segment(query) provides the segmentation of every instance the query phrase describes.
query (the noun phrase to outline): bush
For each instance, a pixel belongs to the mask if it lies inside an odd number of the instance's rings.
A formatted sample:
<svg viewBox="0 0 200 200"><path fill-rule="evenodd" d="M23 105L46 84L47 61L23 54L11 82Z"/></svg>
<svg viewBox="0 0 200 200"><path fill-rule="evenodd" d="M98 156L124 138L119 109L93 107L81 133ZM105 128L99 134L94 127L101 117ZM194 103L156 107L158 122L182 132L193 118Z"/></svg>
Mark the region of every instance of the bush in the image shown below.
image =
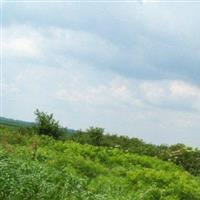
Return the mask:
<svg viewBox="0 0 200 200"><path fill-rule="evenodd" d="M54 137L56 139L63 136L63 134L61 130L60 129L59 122L57 121L53 118L53 114L49 114L42 112L41 112L37 109L35 112L36 117L36 121L35 128L38 134L42 135L46 135Z"/></svg>

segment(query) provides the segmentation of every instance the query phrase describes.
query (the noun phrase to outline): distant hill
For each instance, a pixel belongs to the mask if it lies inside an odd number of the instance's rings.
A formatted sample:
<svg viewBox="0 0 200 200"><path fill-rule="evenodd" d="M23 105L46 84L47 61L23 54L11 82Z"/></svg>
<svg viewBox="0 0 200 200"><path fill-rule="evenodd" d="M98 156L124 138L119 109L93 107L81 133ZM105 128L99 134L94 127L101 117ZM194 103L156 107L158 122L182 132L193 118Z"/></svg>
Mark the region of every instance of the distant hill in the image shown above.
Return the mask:
<svg viewBox="0 0 200 200"><path fill-rule="evenodd" d="M23 121L19 120L9 119L11 118L0 117L0 125L4 125L18 127L29 127L34 125L34 123L32 122Z"/></svg>
<svg viewBox="0 0 200 200"><path fill-rule="evenodd" d="M0 125L10 126L15 127L30 127L34 125L34 122L30 122L19 120L12 119L10 118L0 117ZM70 134L68 133L72 134L76 132L77 131L73 129L69 129L65 127L60 128L64 131L64 132Z"/></svg>

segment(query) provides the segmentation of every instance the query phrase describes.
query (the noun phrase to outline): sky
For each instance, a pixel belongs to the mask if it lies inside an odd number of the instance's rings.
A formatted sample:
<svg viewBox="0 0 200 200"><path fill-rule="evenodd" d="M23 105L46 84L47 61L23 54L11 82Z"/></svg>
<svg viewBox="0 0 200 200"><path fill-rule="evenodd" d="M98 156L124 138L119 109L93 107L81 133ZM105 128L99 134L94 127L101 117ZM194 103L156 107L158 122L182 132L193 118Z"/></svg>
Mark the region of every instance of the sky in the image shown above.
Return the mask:
<svg viewBox="0 0 200 200"><path fill-rule="evenodd" d="M22 120L31 121L35 119L34 112L36 108L49 113L54 113L55 118L59 120L61 125L76 129L85 129L91 126L104 127L106 132L140 138L147 142L158 144L166 144L183 143L196 147L200 147L200 28L200 2L186 2L180 1L172 2L162 1L158 2L144 1L136 1L130 2L116 1L58 2L32 1L20 2L7 0L3 5L3 14L2 26L3 40L2 45L3 109L2 116Z"/></svg>

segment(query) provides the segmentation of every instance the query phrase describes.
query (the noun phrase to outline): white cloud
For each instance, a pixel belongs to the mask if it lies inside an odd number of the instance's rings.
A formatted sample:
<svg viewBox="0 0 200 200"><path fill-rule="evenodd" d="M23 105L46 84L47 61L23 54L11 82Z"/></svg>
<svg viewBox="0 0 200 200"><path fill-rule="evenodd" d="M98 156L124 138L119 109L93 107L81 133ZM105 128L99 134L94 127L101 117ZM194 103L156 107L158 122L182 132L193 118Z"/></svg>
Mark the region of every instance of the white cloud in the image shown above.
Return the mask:
<svg viewBox="0 0 200 200"><path fill-rule="evenodd" d="M186 83L182 81L172 81L169 86L170 91L172 96L173 96L181 98L200 98L200 88L191 84Z"/></svg>
<svg viewBox="0 0 200 200"><path fill-rule="evenodd" d="M26 25L20 26L22 25L5 27L4 31L6 36L5 38L4 47L6 53L6 57L10 60L14 58L31 58L37 61L45 61L49 59L53 59L55 60L62 56L67 57L76 57L78 60L87 59L93 60L94 59L98 62L104 62L114 58L119 52L118 47L113 44L108 40L101 37L96 34L91 33L77 30L67 29L55 27L49 27L45 29L35 28L31 26Z"/></svg>
<svg viewBox="0 0 200 200"><path fill-rule="evenodd" d="M11 27L4 28L3 32L5 33L5 37L3 45L3 49L5 50L6 57L10 59L14 57L21 58L31 58L38 59L41 55L42 54L41 49L42 39L39 33L35 30L34 30L29 26L9 26Z"/></svg>
<svg viewBox="0 0 200 200"><path fill-rule="evenodd" d="M72 87L67 87L67 85L63 88L58 91L57 91L56 95L58 99L62 99L66 102L72 102L74 103L94 105L106 107L112 106L116 107L116 106L120 107L125 105L126 106L130 106L130 110L133 106L137 107L142 105L141 101L134 95L133 91L130 90L129 86L129 82L120 78L115 78L110 80L109 80L107 84L102 84L94 85L90 83L88 83L83 87L85 88L80 87L80 85L75 85ZM81 79L80 82L81 84Z"/></svg>
<svg viewBox="0 0 200 200"><path fill-rule="evenodd" d="M49 28L46 32L45 34L50 42L55 45L54 48L58 50L64 51L65 53L69 53L87 56L97 56L97 58L100 58L105 60L110 59L118 53L118 48L108 40L102 38L96 34L88 32L83 32L85 31L66 29L57 28L53 27L55 28Z"/></svg>
<svg viewBox="0 0 200 200"><path fill-rule="evenodd" d="M166 91L164 87L160 82L156 82L144 81L144 82L140 84L139 88L144 98L150 102L155 102L153 103L159 102L164 98L166 97Z"/></svg>
<svg viewBox="0 0 200 200"><path fill-rule="evenodd" d="M172 110L176 108L179 109L186 109L191 111L193 109L197 111L200 111L200 88L189 83L183 82L185 81L175 80L170 80L166 81L146 81L140 84L139 88L142 96L147 103L149 102L155 106L160 106L164 108L172 109Z"/></svg>

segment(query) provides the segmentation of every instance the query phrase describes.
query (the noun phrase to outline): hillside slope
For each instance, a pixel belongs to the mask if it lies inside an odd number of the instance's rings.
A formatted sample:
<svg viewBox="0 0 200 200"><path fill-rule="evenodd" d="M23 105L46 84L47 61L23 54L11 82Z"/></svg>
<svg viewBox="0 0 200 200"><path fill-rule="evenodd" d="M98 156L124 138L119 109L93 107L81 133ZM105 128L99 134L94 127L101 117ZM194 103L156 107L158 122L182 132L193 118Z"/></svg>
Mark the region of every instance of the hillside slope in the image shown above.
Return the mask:
<svg viewBox="0 0 200 200"><path fill-rule="evenodd" d="M39 200L43 199L64 200L105 200L154 200L158 199L163 200L200 200L200 180L172 164L158 159L146 156L142 156L122 151L116 148L96 147L89 145L83 145L68 141L57 141L49 137L26 134L26 133L21 134L15 129L8 129L1 126L0 134L0 199L8 200L28 199Z"/></svg>
<svg viewBox="0 0 200 200"><path fill-rule="evenodd" d="M2 117L0 117L0 125L4 125L16 127L28 127L33 126L34 123L32 122L28 122L20 120L16 120L8 118Z"/></svg>

